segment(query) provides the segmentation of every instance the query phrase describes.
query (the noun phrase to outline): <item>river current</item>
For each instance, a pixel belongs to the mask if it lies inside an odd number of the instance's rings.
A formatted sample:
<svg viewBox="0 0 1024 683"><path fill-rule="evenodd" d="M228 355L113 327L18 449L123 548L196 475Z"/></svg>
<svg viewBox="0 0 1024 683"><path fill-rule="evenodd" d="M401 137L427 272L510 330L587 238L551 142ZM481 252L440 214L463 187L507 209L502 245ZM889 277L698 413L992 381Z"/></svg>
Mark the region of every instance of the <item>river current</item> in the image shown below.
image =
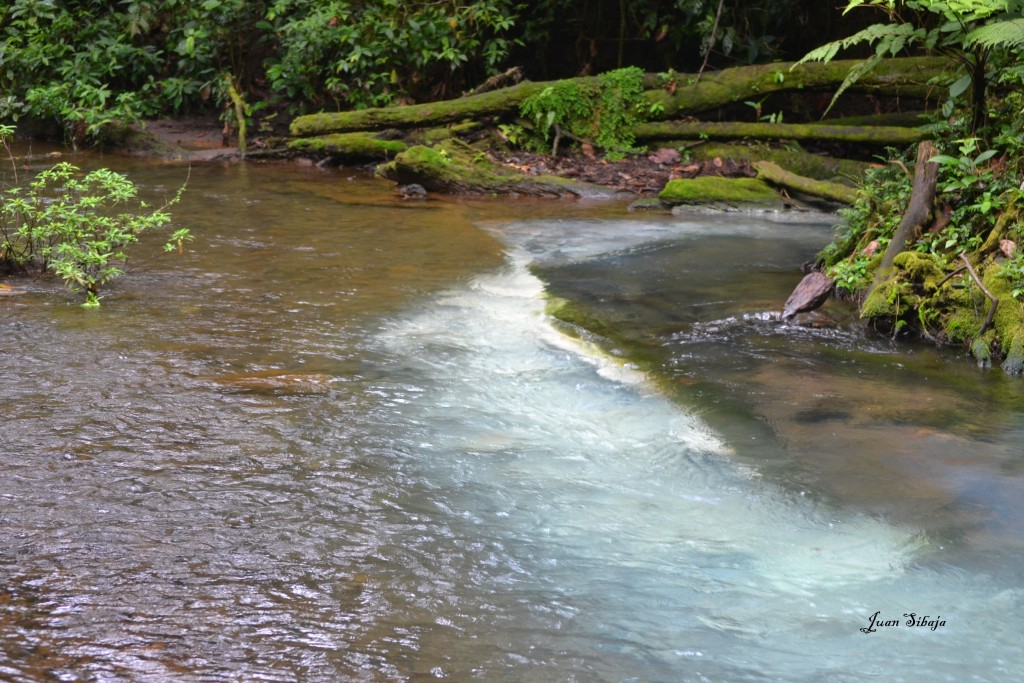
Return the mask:
<svg viewBox="0 0 1024 683"><path fill-rule="evenodd" d="M997 370L977 368L961 354L877 337L832 303L828 323L788 324L774 317L806 262L831 236L831 224L784 217L676 217L627 214L624 203L438 199L402 202L385 185L352 172L251 164L195 167L175 219L196 234L185 255L158 256L158 240L141 244L128 275L109 288L99 310L86 310L51 280L22 283L28 294L0 300L0 388L4 403L0 453L0 681L863 681L1009 681L1024 670L1022 587L1024 390ZM110 165L127 172L153 201L174 194L186 170L120 159L84 157L82 165ZM548 314L557 302L570 302L589 324L569 326Z"/></svg>

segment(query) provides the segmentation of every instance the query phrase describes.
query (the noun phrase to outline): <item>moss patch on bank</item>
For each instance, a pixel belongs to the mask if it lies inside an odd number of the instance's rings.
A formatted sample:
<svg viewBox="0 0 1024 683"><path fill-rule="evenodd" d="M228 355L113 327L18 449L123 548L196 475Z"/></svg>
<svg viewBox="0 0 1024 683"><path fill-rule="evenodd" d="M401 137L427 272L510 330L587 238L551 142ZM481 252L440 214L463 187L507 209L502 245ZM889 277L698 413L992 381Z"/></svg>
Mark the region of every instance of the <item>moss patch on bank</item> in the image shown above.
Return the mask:
<svg viewBox="0 0 1024 683"><path fill-rule="evenodd" d="M720 203L732 206L755 205L767 205L780 201L780 195L765 182L752 178L725 178L713 176L705 176L689 179L677 179L669 181L659 195L659 199L668 206Z"/></svg>

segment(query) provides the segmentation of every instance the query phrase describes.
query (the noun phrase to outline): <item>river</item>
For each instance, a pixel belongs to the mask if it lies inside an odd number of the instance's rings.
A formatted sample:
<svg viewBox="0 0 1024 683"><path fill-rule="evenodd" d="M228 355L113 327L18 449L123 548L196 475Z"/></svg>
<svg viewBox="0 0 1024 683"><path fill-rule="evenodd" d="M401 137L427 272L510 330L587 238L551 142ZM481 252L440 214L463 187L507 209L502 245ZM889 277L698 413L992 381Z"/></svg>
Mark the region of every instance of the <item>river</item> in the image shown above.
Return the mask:
<svg viewBox="0 0 1024 683"><path fill-rule="evenodd" d="M1008 681L1024 670L1024 456L1024 392L1019 379L976 367L963 353L874 336L838 304L828 304L828 324L788 325L773 316L799 278L799 267L830 239L830 223L736 215L688 218L626 213L625 202L442 198L403 202L385 185L353 170L253 164L195 166L174 221L195 234L184 255L160 255L158 239L139 244L127 276L108 287L100 309L85 309L56 282L32 280L23 296L0 299L0 391L0 681L858 681L875 676L897 681ZM83 155L77 163L126 171L152 202L172 195L187 176L183 166ZM566 301L582 326L555 321L548 311Z"/></svg>

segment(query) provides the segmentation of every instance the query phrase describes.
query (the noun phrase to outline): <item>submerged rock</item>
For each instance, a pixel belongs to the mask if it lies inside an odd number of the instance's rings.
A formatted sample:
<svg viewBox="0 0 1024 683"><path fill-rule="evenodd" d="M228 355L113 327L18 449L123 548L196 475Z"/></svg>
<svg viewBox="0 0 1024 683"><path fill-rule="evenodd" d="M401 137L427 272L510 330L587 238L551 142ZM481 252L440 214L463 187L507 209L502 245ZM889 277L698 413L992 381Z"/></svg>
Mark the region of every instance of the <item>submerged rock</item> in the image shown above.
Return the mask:
<svg viewBox="0 0 1024 683"><path fill-rule="evenodd" d="M330 375L313 373L308 374L294 373L284 373L277 371L263 371L248 373L238 373L211 378L213 382L222 387L236 391L244 392L282 394L294 395L326 393L336 378Z"/></svg>
<svg viewBox="0 0 1024 683"><path fill-rule="evenodd" d="M395 191L402 199L422 199L426 197L428 191L421 185L413 183L396 187Z"/></svg>
<svg viewBox="0 0 1024 683"><path fill-rule="evenodd" d="M25 294L27 290L9 285L5 284L0 284L0 297L8 297L19 296Z"/></svg>

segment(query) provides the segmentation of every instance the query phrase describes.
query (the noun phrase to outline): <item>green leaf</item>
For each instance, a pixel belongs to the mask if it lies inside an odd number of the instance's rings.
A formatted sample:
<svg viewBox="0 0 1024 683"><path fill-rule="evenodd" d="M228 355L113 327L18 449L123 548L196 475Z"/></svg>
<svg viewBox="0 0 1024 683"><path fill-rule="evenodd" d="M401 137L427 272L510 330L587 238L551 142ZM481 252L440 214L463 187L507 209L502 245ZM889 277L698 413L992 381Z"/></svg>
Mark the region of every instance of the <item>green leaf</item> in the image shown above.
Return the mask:
<svg viewBox="0 0 1024 683"><path fill-rule="evenodd" d="M976 166L993 157L998 153L998 150L988 150L979 154L974 160L972 164Z"/></svg>
<svg viewBox="0 0 1024 683"><path fill-rule="evenodd" d="M965 92L970 86L972 82L972 78L970 74L966 74L949 86L949 94L951 98L956 98Z"/></svg>
<svg viewBox="0 0 1024 683"><path fill-rule="evenodd" d="M928 161L936 164L952 166L956 166L960 164L960 160L961 159L946 155L937 155L930 158Z"/></svg>

